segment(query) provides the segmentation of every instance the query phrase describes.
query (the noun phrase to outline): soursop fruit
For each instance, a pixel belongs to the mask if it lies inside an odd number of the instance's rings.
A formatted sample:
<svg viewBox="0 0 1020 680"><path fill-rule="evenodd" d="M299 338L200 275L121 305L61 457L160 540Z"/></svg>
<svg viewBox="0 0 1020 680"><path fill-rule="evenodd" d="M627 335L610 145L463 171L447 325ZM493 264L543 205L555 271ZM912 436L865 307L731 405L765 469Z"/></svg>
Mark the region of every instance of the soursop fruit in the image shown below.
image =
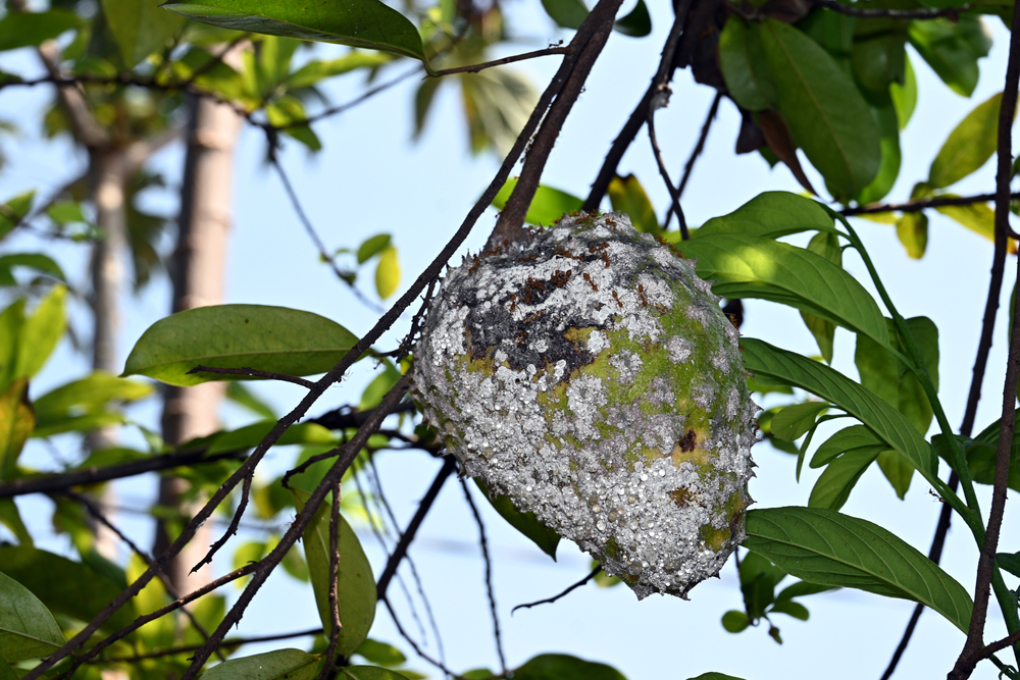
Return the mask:
<svg viewBox="0 0 1020 680"><path fill-rule="evenodd" d="M748 395L736 330L722 312L709 284L696 276L694 263L632 228L627 215L569 216L522 248L474 256L449 272L429 313L416 353L413 390L424 414L468 476L480 478L492 492L508 496L519 511L527 512L598 559L607 574L619 576L642 598L655 592L685 596L692 586L717 573L744 536L744 513L751 500L746 490L753 466L749 449L755 441L754 404Z"/></svg>

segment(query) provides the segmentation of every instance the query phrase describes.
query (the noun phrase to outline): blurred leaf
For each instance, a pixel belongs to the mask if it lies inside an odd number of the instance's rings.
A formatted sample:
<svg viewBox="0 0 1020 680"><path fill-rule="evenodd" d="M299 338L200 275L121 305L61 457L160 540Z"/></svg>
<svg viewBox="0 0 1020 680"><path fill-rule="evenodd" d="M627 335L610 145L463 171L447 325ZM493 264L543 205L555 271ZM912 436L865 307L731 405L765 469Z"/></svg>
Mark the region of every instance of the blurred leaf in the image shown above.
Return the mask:
<svg viewBox="0 0 1020 680"><path fill-rule="evenodd" d="M616 176L611 180L607 190L613 210L629 215L632 224L638 232L655 234L659 229L658 218L645 190L635 175L631 174L624 177Z"/></svg>
<svg viewBox="0 0 1020 680"><path fill-rule="evenodd" d="M879 396L906 416L922 435L927 432L933 416L933 410L921 385L910 368L891 352L867 337L858 336L855 356L855 362L859 372L861 384ZM939 380L939 358L938 329L928 317L915 317L906 320L906 324L920 351L934 386L938 390ZM892 345L899 351L909 356L905 343L899 336L893 322L888 320Z"/></svg>
<svg viewBox="0 0 1020 680"><path fill-rule="evenodd" d="M900 170L902 158L899 137L899 126L895 107L891 104L880 107L869 106L873 114L880 134L881 162L875 179L858 193L855 198L859 204L864 205L876 202L885 197L894 186Z"/></svg>
<svg viewBox="0 0 1020 680"><path fill-rule="evenodd" d="M341 668L338 678L341 680L409 680L406 676L398 672L388 669L370 666L349 666Z"/></svg>
<svg viewBox="0 0 1020 680"><path fill-rule="evenodd" d="M878 130L866 104L851 80L839 67L828 53L804 34L792 27L772 19L751 28L760 31L768 64L776 90L778 109L788 124L794 140L835 191L837 198L850 196L873 180L878 171L881 158Z"/></svg>
<svg viewBox="0 0 1020 680"><path fill-rule="evenodd" d="M944 188L953 184L981 168L996 151L998 136L998 118L1001 105L1002 94L998 93L979 105L966 116L952 131L935 158L931 165L927 182L932 188Z"/></svg>
<svg viewBox="0 0 1020 680"><path fill-rule="evenodd" d="M646 4L644 0L639 0L634 8L626 15L615 22L614 29L624 35L631 37L644 37L650 34L652 30L652 21Z"/></svg>
<svg viewBox="0 0 1020 680"><path fill-rule="evenodd" d="M473 478L476 484L493 507L509 524L538 546L540 550L556 560L556 552L560 537L557 533L539 521L534 512L520 512L514 505L510 498L504 495L493 494L485 484L479 478Z"/></svg>
<svg viewBox="0 0 1020 680"><path fill-rule="evenodd" d="M89 622L106 607L122 590L121 586L98 574L85 564L45 551L26 546L17 547L0 546L0 571L19 582L37 596L43 604L53 612L71 617L82 622ZM129 605L118 610L101 626L106 632L114 632L129 625L137 615Z"/></svg>
<svg viewBox="0 0 1020 680"><path fill-rule="evenodd" d="M538 101L538 96L531 84L519 74L505 68L498 67L471 74L464 74L459 77L463 104L468 123L468 128L472 152L477 154L491 147L502 157L508 153Z"/></svg>
<svg viewBox="0 0 1020 680"><path fill-rule="evenodd" d="M427 117L436 93L444 79L436 78L431 79L426 79L420 83L415 95L415 125L414 138L418 139L423 131Z"/></svg>
<svg viewBox="0 0 1020 680"><path fill-rule="evenodd" d="M881 447L885 443L871 429L864 425L853 425L837 432L817 448L809 465L812 468L818 468L827 464L841 454L859 448Z"/></svg>
<svg viewBox="0 0 1020 680"><path fill-rule="evenodd" d="M993 242L995 229L994 225L995 219L994 209L988 203L975 203L961 206L940 206L936 208L938 212L947 216L963 226ZM939 195L953 198L954 194L944 193Z"/></svg>
<svg viewBox="0 0 1020 680"><path fill-rule="evenodd" d="M4 498L0 500L0 525L6 526L14 535L21 547L34 547L34 542L32 537L22 520L19 510L13 498Z"/></svg>
<svg viewBox="0 0 1020 680"><path fill-rule="evenodd" d="M399 666L407 661L406 656L398 649L392 645L369 638L367 638L362 643L353 653L361 656L371 663L383 666Z"/></svg>
<svg viewBox="0 0 1020 680"><path fill-rule="evenodd" d="M772 107L776 99L775 87L767 71L764 49L759 31L748 31L745 21L734 13L728 18L719 38L718 51L719 65L729 93L742 109L753 112L761 111Z"/></svg>
<svg viewBox="0 0 1020 680"><path fill-rule="evenodd" d="M401 377L401 372L389 362L387 362L384 370L371 381L362 394L358 409L364 411L374 408L378 405L393 386Z"/></svg>
<svg viewBox="0 0 1020 680"><path fill-rule="evenodd" d="M771 432L782 439L789 441L796 441L813 427L818 416L831 407L827 402L810 401L785 407L774 416L771 422Z"/></svg>
<svg viewBox="0 0 1020 680"><path fill-rule="evenodd" d="M47 656L65 643L65 639L52 615L39 599L24 586L12 578L0 572L0 661L11 663L27 659Z"/></svg>
<svg viewBox="0 0 1020 680"><path fill-rule="evenodd" d="M911 464L930 481L936 477L937 461L928 445L911 422L897 410L872 392L827 366L753 338L741 338L745 367L750 371L785 381L819 396L842 408L866 425L891 447L904 454Z"/></svg>
<svg viewBox="0 0 1020 680"><path fill-rule="evenodd" d="M184 18L158 10L158 0L101 0L104 19L115 39L125 64L129 70L151 54L162 52L168 41L181 30L184 24Z"/></svg>
<svg viewBox="0 0 1020 680"><path fill-rule="evenodd" d="M291 0L171 0L160 6L187 17L224 28L316 41L342 44L357 48L372 49L417 59L427 63L418 31L406 17L377 0L359 0L355 4L338 0L325 0L315 3Z"/></svg>
<svg viewBox="0 0 1020 680"><path fill-rule="evenodd" d="M918 94L916 75L908 55L904 53L904 81L902 85L894 82L890 86L889 93L896 112L899 130L905 129L912 116L916 106Z"/></svg>
<svg viewBox="0 0 1020 680"><path fill-rule="evenodd" d="M232 431L218 434L209 446L208 455L224 452L254 448L264 439L277 424L277 420L269 420L242 427ZM277 441L276 446L317 444L336 444L335 437L329 430L322 426L314 423L299 423L289 427Z"/></svg>
<svg viewBox="0 0 1020 680"><path fill-rule="evenodd" d="M17 253L13 254L0 256L0 270L9 273L13 267L26 267L50 276L62 282L66 282L66 278L60 266L47 255L40 253Z"/></svg>
<svg viewBox="0 0 1020 680"><path fill-rule="evenodd" d="M851 57L853 72L857 82L866 90L884 97L893 83L903 83L905 74L905 62L906 22L885 18L862 19L857 22Z"/></svg>
<svg viewBox="0 0 1020 680"><path fill-rule="evenodd" d="M561 654L543 654L532 658L514 671L514 680L627 680L617 669L604 664L586 661L572 656Z"/></svg>
<svg viewBox="0 0 1020 680"><path fill-rule="evenodd" d="M538 186L524 221L528 223L546 227L553 225L565 215L580 210L583 203L582 199L557 189L544 185ZM518 182L517 178L509 178L493 200L492 205L500 211L504 208Z"/></svg>
<svg viewBox="0 0 1020 680"><path fill-rule="evenodd" d="M747 513L745 547L766 556L794 576L818 584L852 587L888 597L902 598L922 603L938 612L964 632L968 629L973 604L966 590L924 555L890 532L870 522L821 508L786 507L751 511Z"/></svg>
<svg viewBox="0 0 1020 680"><path fill-rule="evenodd" d="M836 324L808 312L800 311L801 316L805 324L816 340L825 363L831 364L834 350L834 340ZM831 232L820 232L813 236L806 249L823 257L837 266L842 266L842 253L838 236Z"/></svg>
<svg viewBox="0 0 1020 680"><path fill-rule="evenodd" d="M600 588L611 588L619 585L623 582L618 576L610 576L600 569L593 578L596 585ZM599 562L596 560L591 560L591 567L592 570L600 566Z"/></svg>
<svg viewBox="0 0 1020 680"><path fill-rule="evenodd" d="M376 289L380 299L386 299L395 293L399 286L401 274L397 250L393 245L386 247L381 253L376 267L375 278Z"/></svg>
<svg viewBox="0 0 1020 680"><path fill-rule="evenodd" d="M35 191L30 190L8 199L6 203L0 205L0 239L4 236L29 213L32 207Z"/></svg>
<svg viewBox="0 0 1020 680"><path fill-rule="evenodd" d="M54 285L50 291L38 304L33 312L25 320L20 333L17 364L14 371L16 377L32 377L40 370L52 353L63 334L66 327L66 321L64 311L64 302L67 290L63 285Z"/></svg>
<svg viewBox="0 0 1020 680"><path fill-rule="evenodd" d="M723 616L721 622L723 627L727 632L734 633L739 633L746 629L750 624L749 618L745 612L736 610L729 610Z"/></svg>
<svg viewBox="0 0 1020 680"><path fill-rule="evenodd" d="M1016 576L1020 577L1020 553L1013 554L1005 553L998 553L996 556L996 563L998 567Z"/></svg>
<svg viewBox="0 0 1020 680"><path fill-rule="evenodd" d="M708 672L688 680L743 680L743 679L717 672Z"/></svg>
<svg viewBox="0 0 1020 680"><path fill-rule="evenodd" d="M102 371L96 371L87 377L70 382L56 388L36 399L34 403L38 428L49 427L63 420L77 416L104 413L110 402L126 403L139 400L151 395L154 391L153 384L119 378Z"/></svg>
<svg viewBox="0 0 1020 680"><path fill-rule="evenodd" d="M285 81L288 86L295 89L312 86L324 79L342 75L358 69L375 68L390 62L393 58L388 54L380 52L366 52L353 50L346 55L336 59L325 61L311 61L287 76ZM425 82L439 82L437 78Z"/></svg>
<svg viewBox="0 0 1020 680"><path fill-rule="evenodd" d="M74 12L67 9L52 9L42 12L33 12L11 11L9 8L6 14L0 21L0 51L37 46L47 40L54 39L66 31L81 27L85 22Z"/></svg>
<svg viewBox="0 0 1020 680"><path fill-rule="evenodd" d="M17 462L25 443L35 427L35 418L31 402L28 397L28 378L18 378L0 396L0 480L9 479L15 475L17 468Z"/></svg>
<svg viewBox="0 0 1020 680"><path fill-rule="evenodd" d="M319 672L320 659L318 655L313 655L297 649L279 649L270 652L226 660L199 675L200 680L312 680L318 676Z"/></svg>
<svg viewBox="0 0 1020 680"><path fill-rule="evenodd" d="M808 503L810 508L826 508L838 511L848 499L851 492L862 475L885 448L885 444L875 447L856 448L845 453L828 463L812 489Z"/></svg>
<svg viewBox="0 0 1020 680"><path fill-rule="evenodd" d="M82 211L80 203L72 200L66 201L56 201L45 210L46 214L59 226L61 227L74 223L85 223L87 220Z"/></svg>
<svg viewBox="0 0 1020 680"><path fill-rule="evenodd" d="M187 373L198 364L223 368L250 368L298 376L327 372L356 344L357 338L341 325L315 314L287 308L256 305L216 305L183 311L156 322L138 340L127 360L124 375L145 375L173 385L188 386L212 380L245 379L245 376Z"/></svg>
<svg viewBox="0 0 1020 680"><path fill-rule="evenodd" d="M369 562L356 535L341 514L339 518L338 551L340 556L338 583L338 608L342 627L336 653L348 658L366 638L374 618L376 606L376 586ZM328 597L330 569L330 518L331 502L327 498L316 511L303 536L303 545L321 622L328 635L333 626ZM308 500L310 494L294 489L295 507L301 512Z"/></svg>
<svg viewBox="0 0 1020 680"><path fill-rule="evenodd" d="M250 389L240 382L234 381L228 383L225 396L230 400L246 408L264 419L271 420L277 420L278 416L269 404L254 394Z"/></svg>
<svg viewBox="0 0 1020 680"><path fill-rule="evenodd" d="M977 84L979 75L978 59L987 55L991 46L990 34L980 18L965 14L954 21L944 18L910 22L909 42L949 88L958 94L969 98Z"/></svg>
<svg viewBox="0 0 1020 680"><path fill-rule="evenodd" d="M320 151L322 147L321 141L309 125L292 125L301 121L306 121L308 117L302 102L292 95L283 95L268 105L265 110L270 124L283 129L283 133L288 135L302 143L312 151Z"/></svg>
<svg viewBox="0 0 1020 680"><path fill-rule="evenodd" d="M714 235L711 239L695 238L684 243L684 252L689 257L697 257L697 273L701 278L712 281L715 294L730 298L757 298L779 302L813 314L873 338L883 345L889 340L885 321L872 297L851 275L825 258L807 250L761 237L731 233Z"/></svg>
<svg viewBox="0 0 1020 680"><path fill-rule="evenodd" d="M903 213L896 221L896 233L899 240L906 250L909 257L913 259L919 259L923 257L926 251L928 236L928 217L921 211Z"/></svg>
<svg viewBox="0 0 1020 680"><path fill-rule="evenodd" d="M558 26L568 29L577 29L587 17L589 11L582 0L542 0L542 5L548 15Z"/></svg>
<svg viewBox="0 0 1020 680"><path fill-rule="evenodd" d="M809 612L805 606L792 600L785 600L780 602L776 602L770 610L770 613L776 612L785 614L802 621L807 621L809 618Z"/></svg>
<svg viewBox="0 0 1020 680"><path fill-rule="evenodd" d="M357 253L357 260L359 265L364 263L387 248L391 242L391 235L387 233L378 234L367 239L359 246Z"/></svg>

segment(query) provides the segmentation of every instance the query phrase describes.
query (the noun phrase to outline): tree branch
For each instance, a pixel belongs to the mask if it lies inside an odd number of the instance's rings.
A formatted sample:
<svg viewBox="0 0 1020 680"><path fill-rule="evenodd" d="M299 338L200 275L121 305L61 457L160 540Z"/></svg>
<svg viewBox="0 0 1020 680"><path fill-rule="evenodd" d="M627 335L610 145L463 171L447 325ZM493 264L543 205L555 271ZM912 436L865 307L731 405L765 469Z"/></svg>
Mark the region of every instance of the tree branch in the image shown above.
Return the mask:
<svg viewBox="0 0 1020 680"><path fill-rule="evenodd" d="M982 194L964 197L953 196L949 197L944 196L896 204L887 204L863 206L843 209L837 212L845 216L855 216L869 214L895 212L916 212L931 208L935 208L943 206L961 206L990 201L996 199L997 193ZM1020 192L1008 194L1010 199L1020 199Z"/></svg>
<svg viewBox="0 0 1020 680"><path fill-rule="evenodd" d="M866 18L921 19L934 19L942 17L947 17L955 22L960 15L970 10L971 6L967 4L957 7L938 9L903 10L889 9L868 9L857 6L858 3L850 4L845 4L836 0L806 0L812 4L824 7L845 15Z"/></svg>
<svg viewBox="0 0 1020 680"><path fill-rule="evenodd" d="M222 375L238 375L263 378L296 384L306 388L312 388L315 384L314 382L300 377L279 373L259 370L247 367L235 368L223 368L211 367L199 364L187 372L187 374L210 373Z"/></svg>
<svg viewBox="0 0 1020 680"><path fill-rule="evenodd" d="M502 673L507 673L507 666L502 641L492 578L492 562L489 552L484 522L471 494L470 490L465 480L461 477L460 482L467 503L479 530L479 540L485 568L485 578L487 597L489 602L490 614L493 625L495 642Z"/></svg>
<svg viewBox="0 0 1020 680"><path fill-rule="evenodd" d="M438 77L460 73L475 73L486 69L520 61L551 55L563 55L572 54L573 47L562 47L556 46L517 55L510 56L503 58L479 64L455 67L447 69L442 69L433 73L428 77Z"/></svg>
<svg viewBox="0 0 1020 680"><path fill-rule="evenodd" d="M527 608L531 608L542 604L553 603L564 597L574 590L586 584L597 576L602 570L601 564L586 576L584 578L573 584L558 594L552 597L524 604L517 605L512 609L511 613L515 613L518 609Z"/></svg>
<svg viewBox="0 0 1020 680"><path fill-rule="evenodd" d="M691 176L695 163L703 151L713 122L716 117L723 96L722 92L717 92L707 114L701 129L697 143L685 165L683 175L677 190L678 199L682 197ZM675 209L671 204L663 223L663 228L667 230Z"/></svg>

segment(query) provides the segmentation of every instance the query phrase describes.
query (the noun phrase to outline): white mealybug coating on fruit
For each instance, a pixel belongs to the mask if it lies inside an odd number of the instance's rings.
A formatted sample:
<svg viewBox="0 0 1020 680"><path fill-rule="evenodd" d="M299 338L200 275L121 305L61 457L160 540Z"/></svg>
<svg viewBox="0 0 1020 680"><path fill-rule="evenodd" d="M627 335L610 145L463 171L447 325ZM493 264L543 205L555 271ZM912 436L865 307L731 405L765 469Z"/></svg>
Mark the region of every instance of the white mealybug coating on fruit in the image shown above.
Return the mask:
<svg viewBox="0 0 1020 680"><path fill-rule="evenodd" d="M426 417L469 476L481 478L492 492L508 496L519 511L534 512L539 520L592 555L608 574L619 576L642 598L654 592L684 596L695 584L716 574L744 536L744 512L751 501L746 488L751 474L755 406L748 394L734 327L723 314L709 284L696 276L694 264L634 230L625 214L567 217L523 248L472 258L449 273L429 314L416 354L413 389Z"/></svg>

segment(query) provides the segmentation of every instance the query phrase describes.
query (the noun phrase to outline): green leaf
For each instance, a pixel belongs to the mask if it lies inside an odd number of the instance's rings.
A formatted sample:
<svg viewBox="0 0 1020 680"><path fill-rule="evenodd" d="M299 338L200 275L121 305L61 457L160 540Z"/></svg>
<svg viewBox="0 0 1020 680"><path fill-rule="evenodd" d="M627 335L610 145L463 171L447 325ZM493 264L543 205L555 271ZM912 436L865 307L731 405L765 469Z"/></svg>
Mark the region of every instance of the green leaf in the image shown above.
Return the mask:
<svg viewBox="0 0 1020 680"><path fill-rule="evenodd" d="M9 255L0 256L0 269L9 271L12 267L26 267L48 275L62 282L66 282L66 278L61 267L50 257L41 253L18 253Z"/></svg>
<svg viewBox="0 0 1020 680"><path fill-rule="evenodd" d="M547 227L556 223L566 214L580 210L583 204L582 199L557 189L543 185L539 185L525 218L526 223ZM492 205L500 211L504 208L517 183L517 178L509 178L492 201Z"/></svg>
<svg viewBox="0 0 1020 680"><path fill-rule="evenodd" d="M62 227L75 223L86 223L88 222L82 210L81 205L78 201L70 200L65 201L57 201L45 209L46 214L59 226Z"/></svg>
<svg viewBox="0 0 1020 680"><path fill-rule="evenodd" d="M885 447L884 444L877 447L856 448L845 453L829 463L814 485L809 498L808 506L814 508L840 509L848 499L852 490L862 475Z"/></svg>
<svg viewBox="0 0 1020 680"><path fill-rule="evenodd" d="M750 624L750 620L745 612L737 610L728 610L722 617L721 622L723 627L726 631L734 634L739 633L746 629Z"/></svg>
<svg viewBox="0 0 1020 680"><path fill-rule="evenodd" d="M25 320L25 299L19 298L0 313L0 388L6 388L16 376L15 371L17 367L20 339Z"/></svg>
<svg viewBox="0 0 1020 680"><path fill-rule="evenodd" d="M398 649L392 645L369 638L368 638L355 650L354 654L360 655L371 663L384 666L399 666L407 661L406 656Z"/></svg>
<svg viewBox="0 0 1020 680"><path fill-rule="evenodd" d="M607 665L583 660L576 657L562 654L543 654L533 658L514 671L514 680L626 680L625 676L617 670Z"/></svg>
<svg viewBox="0 0 1020 680"><path fill-rule="evenodd" d="M47 656L64 644L65 640L51 613L35 595L19 582L0 572L0 661L11 663L23 660Z"/></svg>
<svg viewBox="0 0 1020 680"><path fill-rule="evenodd" d="M390 245L392 237L387 233L378 234L367 239L359 246L357 253L357 261L359 265L363 264L376 255L382 252Z"/></svg>
<svg viewBox="0 0 1020 680"><path fill-rule="evenodd" d="M644 189L638 180L632 173L624 177L617 176L612 179L607 189L613 210L621 212L629 216L632 224L638 232L655 234L659 229L659 223L654 209Z"/></svg>
<svg viewBox="0 0 1020 680"><path fill-rule="evenodd" d="M771 108L776 100L775 86L768 73L760 34L756 31L749 31L743 19L734 14L729 17L719 38L718 51L719 65L728 91L739 106L748 111L755 112Z"/></svg>
<svg viewBox="0 0 1020 680"><path fill-rule="evenodd" d="M35 191L31 190L10 198L6 203L0 205L0 239L4 236L19 223L28 214L32 207ZM14 16L20 16L16 13L9 13L7 18ZM0 33L0 35L6 35L6 33Z"/></svg>
<svg viewBox="0 0 1020 680"><path fill-rule="evenodd" d="M913 259L921 259L926 251L928 236L928 218L922 211L904 213L896 220L896 233L899 240L906 250L909 257Z"/></svg>
<svg viewBox="0 0 1020 680"><path fill-rule="evenodd" d="M836 233L831 215L816 201L788 192L770 191L761 193L730 214L711 218L691 236L693 240L720 234L733 233L777 239L783 236L806 231Z"/></svg>
<svg viewBox="0 0 1020 680"><path fill-rule="evenodd" d="M614 29L624 35L631 37L644 37L650 34L652 30L652 23L649 11L644 0L638 0L637 4L626 16L622 17L615 22Z"/></svg>
<svg viewBox="0 0 1020 680"><path fill-rule="evenodd" d="M34 405L38 427L49 427L62 420L81 415L102 413L111 401L125 403L140 400L153 394L155 387L151 384L117 377L103 371L96 371L85 378L73 381L56 388L36 399Z"/></svg>
<svg viewBox="0 0 1020 680"><path fill-rule="evenodd" d="M309 62L297 70L286 76L286 84L291 88L295 89L313 86L323 79L345 74L358 69L371 69L376 68L392 61L393 57L385 53L352 50L349 54L336 59L324 61L318 60ZM425 82L439 82L433 80Z"/></svg>
<svg viewBox="0 0 1020 680"><path fill-rule="evenodd" d="M348 666L341 669L338 677L343 679L356 680L408 680L405 675L389 669L371 666Z"/></svg>
<svg viewBox="0 0 1020 680"><path fill-rule="evenodd" d="M814 401L786 406L774 416L771 422L771 432L782 439L789 441L796 441L813 427L818 416L830 407L829 403Z"/></svg>
<svg viewBox="0 0 1020 680"><path fill-rule="evenodd" d="M805 581L798 581L782 590L776 597L776 601L779 602L798 597L802 597L838 589L839 587L822 585Z"/></svg>
<svg viewBox="0 0 1020 680"><path fill-rule="evenodd" d="M809 618L809 611L805 606L792 600L784 600L774 604L770 610L770 613L782 613L802 621L807 621Z"/></svg>
<svg viewBox="0 0 1020 680"><path fill-rule="evenodd" d="M728 675L716 672L708 672L688 680L743 680L743 679Z"/></svg>
<svg viewBox="0 0 1020 680"><path fill-rule="evenodd" d="M810 313L801 311L801 316L806 326L815 338L823 358L827 363L831 364L834 350L834 341L836 324ZM842 253L838 236L831 232L818 232L809 242L807 249L825 258L837 266L842 266Z"/></svg>
<svg viewBox="0 0 1020 680"><path fill-rule="evenodd" d="M980 18L964 14L953 21L946 18L912 21L909 30L910 43L941 79L956 93L968 97L973 93L979 78L978 59L987 55L991 46L990 34Z"/></svg>
<svg viewBox="0 0 1020 680"><path fill-rule="evenodd" d="M512 526L533 542L545 553L556 560L556 552L560 537L557 533L540 522L533 512L521 513L513 504L509 497L502 495L492 495L487 486L476 477L474 481L497 512Z"/></svg>
<svg viewBox="0 0 1020 680"><path fill-rule="evenodd" d="M884 98L891 84L904 81L906 29L904 22L887 18L862 19L857 22L851 54L851 63L856 82L864 89L870 91L872 97L878 96Z"/></svg>
<svg viewBox="0 0 1020 680"><path fill-rule="evenodd" d="M746 521L747 538L743 546L764 555L794 576L817 584L852 587L885 596L913 600L934 609L963 631L967 632L973 604L967 590L920 552L883 528L870 522L821 508L786 507L748 511Z"/></svg>
<svg viewBox="0 0 1020 680"><path fill-rule="evenodd" d="M17 470L17 461L25 443L35 427L35 417L28 396L28 378L20 378L12 383L0 396L0 480L13 478Z"/></svg>
<svg viewBox="0 0 1020 680"><path fill-rule="evenodd" d="M818 468L826 465L842 453L866 447L884 446L884 441L865 425L853 425L837 432L817 448L810 464L810 468Z"/></svg>
<svg viewBox="0 0 1020 680"><path fill-rule="evenodd" d="M98 574L86 564L76 562L52 553L26 546L14 547L3 545L0 549L0 571L29 589L47 607L53 612L71 617L83 622L89 622L110 603L122 590L121 586ZM112 632L127 626L133 621L136 615L131 605L120 609L103 624L103 629Z"/></svg>
<svg viewBox="0 0 1020 680"><path fill-rule="evenodd" d="M357 338L344 327L316 314L287 308L256 305L217 305L186 310L158 321L145 331L130 353L123 375L145 375L173 385L186 386L214 380L244 379L244 376L228 376L206 373L195 375L187 372L199 364L221 368L248 368L300 376L327 372L356 344Z"/></svg>
<svg viewBox="0 0 1020 680"><path fill-rule="evenodd" d="M977 106L954 128L931 164L927 184L936 189L950 186L981 168L996 151L998 138L998 119L1001 106L1002 94L998 93Z"/></svg>
<svg viewBox="0 0 1020 680"><path fill-rule="evenodd" d="M31 315L27 317L21 329L18 341L18 358L14 373L14 377L32 377L40 370L52 353L63 334L66 327L66 321L64 311L64 302L67 290L63 285L55 285L51 290L39 303Z"/></svg>
<svg viewBox="0 0 1020 680"><path fill-rule="evenodd" d="M189 18L224 28L322 42L334 43L386 52L427 62L418 30L406 17L377 0L358 0L354 2L339 0L322 0L315 2L300 0L171 0L160 6Z"/></svg>
<svg viewBox="0 0 1020 680"><path fill-rule="evenodd" d="M877 459L878 466L895 491L899 499L903 500L910 486L913 475L913 468L907 460L897 451L887 449L881 452Z"/></svg>
<svg viewBox="0 0 1020 680"><path fill-rule="evenodd" d="M0 523L8 528L15 536L21 546L32 547L34 542L32 537L21 518L19 510L13 498L4 498L0 500Z"/></svg>
<svg viewBox="0 0 1020 680"><path fill-rule="evenodd" d="M898 176L902 160L899 138L899 126L895 106L891 104L870 108L875 119L880 135L881 161L878 172L874 180L854 196L855 200L862 205L876 202L886 196L893 187Z"/></svg>
<svg viewBox="0 0 1020 680"><path fill-rule="evenodd" d="M998 567L1016 576L1020 577L1020 553L1011 554L1005 553L998 553L996 556L996 563Z"/></svg>
<svg viewBox="0 0 1020 680"><path fill-rule="evenodd" d="M311 151L319 151L323 148L320 139L308 124L300 125L294 124L303 121L307 121L308 117L303 102L291 95L285 95L278 98L267 106L265 110L269 124L282 128L284 133L302 143Z"/></svg>
<svg viewBox="0 0 1020 680"><path fill-rule="evenodd" d="M226 390L226 397L230 400L267 420L277 420L278 416L269 404L257 396L247 387L243 383L234 381L229 383Z"/></svg>
<svg viewBox="0 0 1020 680"><path fill-rule="evenodd" d="M855 362L859 372L861 384L879 396L906 416L922 435L926 433L933 417L933 410L921 385L910 368L889 350L866 337L859 335L855 355ZM936 389L939 384L939 360L938 329L928 317L915 317L906 320L906 324L920 351L927 370ZM905 343L900 337L892 321L888 320L891 339L894 347L903 354L908 354Z"/></svg>
<svg viewBox="0 0 1020 680"><path fill-rule="evenodd" d="M52 9L48 11L35 13L31 12L12 11L8 9L6 16L0 21L0 51L36 46L47 40L54 39L66 31L81 27L85 23L75 12L65 9Z"/></svg>
<svg viewBox="0 0 1020 680"><path fill-rule="evenodd" d="M380 298L386 299L395 293L399 286L401 274L397 249L392 245L385 248L380 255L376 268L375 277L376 290Z"/></svg>
<svg viewBox="0 0 1020 680"><path fill-rule="evenodd" d="M200 680L313 680L319 673L319 657L297 649L280 649L275 651L238 658L228 659L201 674Z"/></svg>
<svg viewBox="0 0 1020 680"><path fill-rule="evenodd" d="M804 249L756 236L733 234L718 234L709 239L693 239L684 243L684 252L689 257L697 257L697 273L701 278L715 282L713 292L726 298L760 298L792 306L873 338L881 344L889 342L886 324L876 303L859 282L846 272L823 257Z"/></svg>
<svg viewBox="0 0 1020 680"><path fill-rule="evenodd" d="M915 110L918 94L916 75L908 55L904 53L904 80L902 85L894 82L890 86L889 94L896 112L899 130L905 129Z"/></svg>
<svg viewBox="0 0 1020 680"><path fill-rule="evenodd" d="M217 435L209 447L208 455L223 452L247 449L256 447L269 433L277 423L267 420ZM299 423L289 427L277 442L275 446L319 444L337 444L336 439L332 433L323 426L313 423Z"/></svg>
<svg viewBox="0 0 1020 680"><path fill-rule="evenodd" d="M366 388L363 393L358 407L360 411L364 411L374 408L378 405L393 386L402 376L401 372L389 362L387 362L384 371L375 377Z"/></svg>
<svg viewBox="0 0 1020 680"><path fill-rule="evenodd" d="M376 586L370 565L355 534L344 518L340 515L338 536L339 568L337 586L339 616L343 627L339 635L337 653L348 658L366 638L373 622L376 608ZM303 536L303 545L320 618L327 635L333 629L329 603L330 547L330 517L331 503L327 498L316 511ZM300 513L309 497L308 493L292 488L296 507Z"/></svg>
<svg viewBox="0 0 1020 680"><path fill-rule="evenodd" d="M542 5L549 17L560 27L570 29L577 29L587 17L589 11L582 0L542 0Z"/></svg>
<svg viewBox="0 0 1020 680"><path fill-rule="evenodd" d="M994 242L994 223L995 219L994 210L986 203L974 203L969 205L955 206L939 206L935 208L938 212L947 216L966 228L989 240ZM939 196L952 197L956 195L949 193L944 193Z"/></svg>
<svg viewBox="0 0 1020 680"><path fill-rule="evenodd" d="M788 124L794 140L824 177L837 198L848 197L871 182L878 172L881 156L878 130L865 102L852 81L821 46L793 27L771 18L751 29L760 31L769 69L776 87L778 109Z"/></svg>
<svg viewBox="0 0 1020 680"><path fill-rule="evenodd" d="M101 0L105 20L116 42L126 67L132 68L151 54L162 52L168 41L181 30L185 20L170 13L159 11L158 0Z"/></svg>
<svg viewBox="0 0 1020 680"><path fill-rule="evenodd" d="M857 418L891 447L904 454L908 461L932 483L936 477L937 461L927 443L910 421L897 410L875 394L829 367L796 354L775 347L758 339L742 338L743 358L747 369L804 389L835 404Z"/></svg>

